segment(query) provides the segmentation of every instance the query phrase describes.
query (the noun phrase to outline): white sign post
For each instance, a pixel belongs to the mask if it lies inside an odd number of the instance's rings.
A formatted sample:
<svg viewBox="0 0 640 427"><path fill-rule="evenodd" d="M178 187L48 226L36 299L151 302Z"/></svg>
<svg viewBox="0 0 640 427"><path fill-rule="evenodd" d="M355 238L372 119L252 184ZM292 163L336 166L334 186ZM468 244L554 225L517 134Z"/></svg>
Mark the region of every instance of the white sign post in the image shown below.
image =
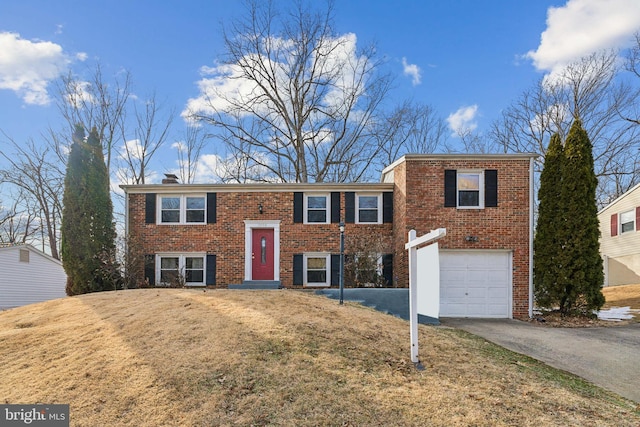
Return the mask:
<svg viewBox="0 0 640 427"><path fill-rule="evenodd" d="M429 233L418 238L415 230L411 230L408 235L408 243L404 246L409 252L409 302L411 353L411 360L419 369L423 369L418 356L418 302L417 298L418 288L418 246L428 245L433 243L446 235L446 228L440 228L436 230L433 230Z"/></svg>

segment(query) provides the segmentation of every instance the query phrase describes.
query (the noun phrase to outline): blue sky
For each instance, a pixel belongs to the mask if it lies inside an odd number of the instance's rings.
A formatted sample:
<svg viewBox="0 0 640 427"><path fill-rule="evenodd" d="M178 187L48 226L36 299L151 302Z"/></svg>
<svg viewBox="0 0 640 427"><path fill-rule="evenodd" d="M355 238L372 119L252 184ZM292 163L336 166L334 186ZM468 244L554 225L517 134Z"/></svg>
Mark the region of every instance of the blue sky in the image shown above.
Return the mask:
<svg viewBox="0 0 640 427"><path fill-rule="evenodd" d="M386 58L388 67L396 76L392 102L408 98L431 106L454 127L462 126L484 132L506 107L544 75L582 56L602 48L623 48L630 45L633 32L640 30L640 0L495 0L417 1L338 0L335 7L336 29L339 34L354 33L359 46L375 42L379 56ZM62 123L50 97L53 81L68 70L82 74L98 60L106 77L125 69L130 70L134 83L133 91L141 100L153 92L167 106L182 112L190 98L198 98L202 67L212 67L223 52L220 26L243 12L243 2L238 0L180 1L117 0L112 1L32 0L4 0L0 6L0 130L16 141L32 138L37 141L48 126L61 127ZM160 174L175 167L175 151L168 145L158 155L154 166ZM0 134L0 150L7 150L6 138ZM179 140L178 129L170 142Z"/></svg>

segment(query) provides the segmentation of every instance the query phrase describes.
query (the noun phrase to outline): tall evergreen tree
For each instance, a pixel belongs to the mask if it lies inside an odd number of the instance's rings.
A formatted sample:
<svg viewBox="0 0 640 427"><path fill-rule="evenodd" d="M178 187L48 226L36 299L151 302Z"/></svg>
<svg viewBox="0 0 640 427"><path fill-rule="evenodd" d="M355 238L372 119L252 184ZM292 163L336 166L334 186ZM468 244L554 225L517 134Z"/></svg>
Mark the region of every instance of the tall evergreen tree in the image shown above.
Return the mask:
<svg viewBox="0 0 640 427"><path fill-rule="evenodd" d="M552 307L560 298L559 290L556 286L556 280L562 268L557 264L557 256L562 250L562 243L560 239L560 230L563 226L564 216L562 203L562 175L565 158L561 139L558 134L553 134L548 147L543 169L540 176L540 186L538 194L538 214L534 244L534 284L536 303L542 307Z"/></svg>
<svg viewBox="0 0 640 427"><path fill-rule="evenodd" d="M558 255L556 265L560 270L556 279L560 294L559 305L560 311L563 315L570 314L577 311L587 313L601 308L605 301L601 289L604 280L602 259L599 252L599 222L597 216L596 194L597 180L595 176L591 142L579 119L575 119L565 142L565 158L562 181L561 202L564 212L563 225L558 229L563 246Z"/></svg>
<svg viewBox="0 0 640 427"><path fill-rule="evenodd" d="M68 276L66 294L72 295L105 290L116 289L120 282L117 266L115 260L115 226L113 220L113 208L109 191L109 178L98 133L94 128L85 142L85 134L82 126L77 126L74 134L65 177L64 204L61 231L61 249L63 265Z"/></svg>

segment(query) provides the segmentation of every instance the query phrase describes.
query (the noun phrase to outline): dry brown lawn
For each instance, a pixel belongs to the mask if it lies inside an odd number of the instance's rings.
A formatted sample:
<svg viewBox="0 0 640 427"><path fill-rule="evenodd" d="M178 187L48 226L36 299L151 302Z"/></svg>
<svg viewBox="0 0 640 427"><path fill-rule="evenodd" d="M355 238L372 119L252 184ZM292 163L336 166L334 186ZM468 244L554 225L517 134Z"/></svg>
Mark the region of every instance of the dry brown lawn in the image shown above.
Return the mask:
<svg viewBox="0 0 640 427"><path fill-rule="evenodd" d="M616 307L625 307L629 306L632 309L640 310L640 284L634 284L630 285L625 285L606 287L602 289L606 299L605 308Z"/></svg>
<svg viewBox="0 0 640 427"><path fill-rule="evenodd" d="M526 357L505 350L453 328L419 326L420 354L426 369L418 372L409 360L409 323L350 302L340 307L337 301L299 291L220 291L149 289L90 294L0 312L0 397L3 403L70 403L72 426L229 426L272 425L295 426L536 426L548 425L579 426L640 426L640 414L635 404Z"/></svg>

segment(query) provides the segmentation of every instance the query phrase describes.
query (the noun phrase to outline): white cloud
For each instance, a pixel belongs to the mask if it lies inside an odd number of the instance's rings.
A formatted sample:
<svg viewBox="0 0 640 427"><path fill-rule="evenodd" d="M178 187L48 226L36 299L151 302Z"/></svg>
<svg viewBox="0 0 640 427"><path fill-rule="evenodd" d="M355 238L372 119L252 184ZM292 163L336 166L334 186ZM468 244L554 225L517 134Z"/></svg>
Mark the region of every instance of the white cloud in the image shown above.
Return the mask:
<svg viewBox="0 0 640 427"><path fill-rule="evenodd" d="M50 100L47 90L48 83L58 77L67 68L71 61L60 45L46 41L33 41L22 39L18 33L2 32L0 36L0 89L7 89L16 92L26 104L43 105L49 104Z"/></svg>
<svg viewBox="0 0 640 427"><path fill-rule="evenodd" d="M189 99L182 116L187 122L191 113L211 114L217 111L231 111L234 105L248 104L251 99L251 108L257 111L268 112L267 99L256 102L257 96L261 91L256 82L244 78L242 68L236 64L218 64L212 67L202 66L200 71L203 78L197 83L200 93L198 97ZM316 68L325 70L325 75L334 75L327 93L323 94L322 102L327 115L339 115L348 104L345 100L364 91L364 82L355 79L365 73L371 67L366 57L358 56L356 47L357 39L355 34L350 33L324 40L325 44L317 49L318 55ZM268 58L254 54L248 54L242 58L244 64L261 63L265 67L273 71L278 87L287 89L290 75L290 67L295 53L296 45L287 39L271 38L261 41L272 49L278 49L281 61L275 62ZM243 109L235 109L238 114L247 114ZM271 87L271 82L265 82L265 87ZM276 116L271 120L279 120Z"/></svg>
<svg viewBox="0 0 640 427"><path fill-rule="evenodd" d="M74 81L70 83L70 93L66 94L66 99L67 103L79 109L83 107L83 105L90 104L96 104L97 100L91 92L91 83L86 81Z"/></svg>
<svg viewBox="0 0 640 427"><path fill-rule="evenodd" d="M478 113L478 105L472 105L470 106L464 106L460 108L455 112L449 115L446 120L454 134L459 135L474 131L477 127L477 122L475 121Z"/></svg>
<svg viewBox="0 0 640 427"><path fill-rule="evenodd" d="M141 144L139 139L133 139L125 142L121 149L121 157L126 159L127 153L132 158L137 160L141 160L145 154L143 146Z"/></svg>
<svg viewBox="0 0 640 427"><path fill-rule="evenodd" d="M204 183L219 182L221 164L220 166L221 160L219 156L214 154L204 154L199 157L196 167L196 174L194 178L194 182L199 183Z"/></svg>
<svg viewBox="0 0 640 427"><path fill-rule="evenodd" d="M415 64L411 64L407 63L407 61L405 57L402 58L403 71L405 76L410 76L412 80L412 84L415 86L421 84L421 69Z"/></svg>
<svg viewBox="0 0 640 427"><path fill-rule="evenodd" d="M538 114L530 121L530 127L537 132L541 132L544 130L549 128L550 124L555 124L564 122L570 113L568 106L563 104L554 104L549 106L544 113Z"/></svg>
<svg viewBox="0 0 640 427"><path fill-rule="evenodd" d="M88 54L84 52L78 52L80 53L76 53L75 58L82 62L84 62L88 58Z"/></svg>
<svg viewBox="0 0 640 427"><path fill-rule="evenodd" d="M632 35L640 29L640 0L569 0L563 7L550 7L547 12L547 29L542 33L540 44L536 50L529 51L525 56L533 61L534 66L539 70L554 74L571 63L594 52L602 50L628 47L632 42Z"/></svg>

